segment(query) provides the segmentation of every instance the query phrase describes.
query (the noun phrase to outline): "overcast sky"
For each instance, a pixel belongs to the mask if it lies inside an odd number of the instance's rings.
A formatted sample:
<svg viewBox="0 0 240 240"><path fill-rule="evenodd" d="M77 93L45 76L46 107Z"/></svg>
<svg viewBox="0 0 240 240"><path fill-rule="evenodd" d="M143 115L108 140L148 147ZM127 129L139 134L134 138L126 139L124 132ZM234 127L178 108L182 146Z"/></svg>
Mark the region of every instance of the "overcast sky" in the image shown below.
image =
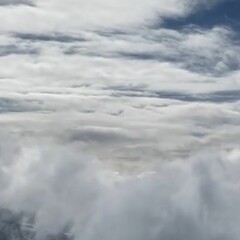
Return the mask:
<svg viewBox="0 0 240 240"><path fill-rule="evenodd" d="M240 155L240 69L240 0L43 0L0 0L0 162L0 207L21 211L37 212L37 224L40 232L39 239L43 239L47 231L57 232L68 222L73 222L72 232L80 240L184 240L188 239L195 240L239 240L240 209L237 205L240 198L239 187Z"/></svg>

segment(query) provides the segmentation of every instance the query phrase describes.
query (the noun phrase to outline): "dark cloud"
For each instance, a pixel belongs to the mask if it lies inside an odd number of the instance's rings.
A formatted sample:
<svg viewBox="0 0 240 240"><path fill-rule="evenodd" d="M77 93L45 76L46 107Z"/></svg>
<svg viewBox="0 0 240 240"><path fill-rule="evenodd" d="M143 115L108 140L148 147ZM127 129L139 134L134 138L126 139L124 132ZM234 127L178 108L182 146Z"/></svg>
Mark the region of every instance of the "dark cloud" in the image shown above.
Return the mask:
<svg viewBox="0 0 240 240"><path fill-rule="evenodd" d="M211 35L211 31L201 29L196 26L188 27L182 31L165 29L157 30L140 31L136 33L125 34L124 37L114 36L119 41L123 40L133 42L138 40L139 42L146 44L146 49L136 48L131 48L124 50L115 52L111 57L122 58L133 60L155 62L163 63L166 62L176 65L181 68L194 72L206 75L221 76L238 70L240 66L240 59L236 53L238 51L239 41L239 37L237 33L233 32L226 28L216 28L212 30L216 35ZM219 41L216 41L216 38L219 34Z"/></svg>
<svg viewBox="0 0 240 240"><path fill-rule="evenodd" d="M73 141L95 142L98 142L102 144L118 144L122 142L126 143L127 142L134 141L134 139L129 136L121 131L116 131L109 129L98 128L94 129L88 129L76 130L72 133L70 135L70 140Z"/></svg>
<svg viewBox="0 0 240 240"><path fill-rule="evenodd" d="M36 100L19 100L8 98L2 98L4 97L0 98L0 113L20 112L32 112L41 111L43 108L40 101Z"/></svg>
<svg viewBox="0 0 240 240"><path fill-rule="evenodd" d="M21 55L37 55L39 52L37 48L30 46L25 46L9 45L3 45L1 46L0 47L0 58L1 56L14 55L14 54Z"/></svg>
<svg viewBox="0 0 240 240"><path fill-rule="evenodd" d="M17 38L24 40L32 41L49 42L57 42L68 43L79 42L83 42L87 40L83 37L78 37L56 33L50 34L40 34L22 33L16 33L14 36Z"/></svg>
<svg viewBox="0 0 240 240"><path fill-rule="evenodd" d="M149 61L155 61L163 63L165 62L169 62L174 64L178 64L180 68L186 69L193 72L204 74L211 74L216 76L220 76L239 69L240 65L240 61L237 56L224 56L224 52L220 50L218 54L215 59L208 58L208 56L198 56L198 53L194 54L191 50L183 49L178 52L176 50L175 55L171 56L171 52L169 55L159 52L160 53L154 52L144 52L140 53L136 52L119 52L116 57L124 58L132 60ZM220 62L224 65L222 69L217 67Z"/></svg>
<svg viewBox="0 0 240 240"><path fill-rule="evenodd" d="M173 100L177 100L185 102L205 102L220 103L235 102L240 100L240 91L238 90L221 91L203 94L193 94L180 92L166 91L152 91L141 89L127 89L127 85L124 89L120 87L119 88L115 87L113 88L115 92L112 92L112 96L117 97L121 97L125 96L130 97L145 97L156 98Z"/></svg>
<svg viewBox="0 0 240 240"><path fill-rule="evenodd" d="M16 5L25 5L34 6L34 2L30 0L0 0L0 6Z"/></svg>

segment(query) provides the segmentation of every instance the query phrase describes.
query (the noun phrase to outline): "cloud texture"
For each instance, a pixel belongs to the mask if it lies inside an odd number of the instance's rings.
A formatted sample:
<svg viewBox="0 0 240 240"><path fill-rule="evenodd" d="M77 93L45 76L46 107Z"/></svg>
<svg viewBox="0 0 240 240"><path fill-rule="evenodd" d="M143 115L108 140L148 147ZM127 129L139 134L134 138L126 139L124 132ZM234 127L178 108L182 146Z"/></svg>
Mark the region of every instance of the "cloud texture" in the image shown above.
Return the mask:
<svg viewBox="0 0 240 240"><path fill-rule="evenodd" d="M239 33L236 26L238 19L234 16L215 12L223 6L240 7L237 1L170 0L128 1L91 0L87 1L37 0L33 1L0 1L0 67L0 207L16 213L32 214L36 216L34 227L37 231L36 240L55 239L61 232L82 240L158 240L194 240L239 239L239 164L240 108ZM194 22L192 17L203 13L211 20L211 25L203 20ZM5 229L6 221L2 209L0 229ZM217 22L219 14L227 21Z"/></svg>
<svg viewBox="0 0 240 240"><path fill-rule="evenodd" d="M100 238L107 239L184 239L188 238L195 239L238 239L239 233L239 209L238 205L239 199L239 150L223 151L217 155L213 151L203 152L186 159L172 162L163 162L152 172L145 172L140 175L133 175L126 177L121 176L106 168L102 163L87 156L79 155L77 145L71 145L65 146L42 142L36 146L31 139L31 145L16 142L6 150L7 143L0 144L6 155L1 154L1 205L16 211L37 212L37 219L36 226L38 230L37 238L46 240L46 234L58 234L67 223L72 223L71 233L78 239L95 240ZM2 161L8 158L12 161Z"/></svg>

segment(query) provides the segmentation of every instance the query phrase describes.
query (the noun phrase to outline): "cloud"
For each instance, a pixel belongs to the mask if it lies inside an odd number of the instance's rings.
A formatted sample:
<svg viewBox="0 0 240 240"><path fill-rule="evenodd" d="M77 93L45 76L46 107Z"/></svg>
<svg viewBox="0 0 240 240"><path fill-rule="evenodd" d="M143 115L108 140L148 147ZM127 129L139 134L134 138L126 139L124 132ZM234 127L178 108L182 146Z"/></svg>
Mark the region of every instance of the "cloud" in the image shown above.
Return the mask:
<svg viewBox="0 0 240 240"><path fill-rule="evenodd" d="M27 55L36 54L38 53L37 49L31 48L26 48L13 45L6 45L4 46L0 46L0 57L15 54L13 55L18 54L22 55L23 54Z"/></svg>
<svg viewBox="0 0 240 240"><path fill-rule="evenodd" d="M86 239L96 239L97 235L105 239L157 239L161 238L166 239L203 239L228 238L237 239L239 234L235 223L239 221L237 212L239 208L231 209L233 202L237 202L238 197L237 186L229 189L224 178L225 174L226 166L222 166L221 160L213 157L210 161L210 166L208 160L195 160L191 165L185 166L182 170L182 165L175 164L163 167L156 175L123 183L114 193L114 195L107 195L105 201L100 206L102 210L100 214L96 214L96 218L87 230ZM226 193L235 189L237 195L233 194L229 197ZM110 207L107 207L110 197L114 198ZM227 231L227 226L231 226L232 231ZM92 231L92 228L97 229L97 231ZM227 218L231 215L231 220Z"/></svg>
<svg viewBox="0 0 240 240"><path fill-rule="evenodd" d="M3 163L6 157L1 156L1 188L1 204L17 211L37 211L36 226L40 239L45 239L46 234L57 234L69 222L73 223L70 231L78 238L89 240L95 240L100 236L105 239L157 239L161 238L168 239L184 239L188 237L195 240L204 239L239 239L239 210L238 206L239 196L239 153L238 149L229 152L225 151L219 154L212 152L202 152L187 159L169 162L159 159L161 163L154 173L133 175L128 177L121 177L97 161L88 156L80 155L77 145L63 145L50 142L46 139L33 139L29 141L25 138L20 141L16 137L14 142L9 141L1 144L6 153L12 153L16 146L21 146L21 150L12 156L15 161ZM16 199L15 195L16 190L19 194ZM10 135L6 135L7 139L11 140Z"/></svg>
<svg viewBox="0 0 240 240"><path fill-rule="evenodd" d="M185 19L206 9L210 12L221 5L223 1L190 1L186 0L155 1L107 1L103 0L77 1L36 0L33 7L16 1L0 7L1 22L0 27L0 137L0 217L5 214L18 218L19 226L27 227L24 218L36 219L32 231L37 230L37 240L55 239L73 233L76 239L91 240L101 239L122 240L162 239L167 240L239 239L239 210L237 206L239 201L239 139L240 132L239 83L239 35L234 28L217 24L209 28L188 24L181 29L168 27L165 20ZM5 229L8 225L1 223L0 228Z"/></svg>
<svg viewBox="0 0 240 240"><path fill-rule="evenodd" d="M35 41L52 42L61 42L65 43L80 42L85 41L85 39L83 38L66 35L61 34L43 35L45 34L30 34L19 33L15 35L17 36L16 37L21 39L24 40Z"/></svg>
<svg viewBox="0 0 240 240"><path fill-rule="evenodd" d="M32 1L30 0L1 0L0 2L0 6L16 5L27 5L32 6L34 5Z"/></svg>

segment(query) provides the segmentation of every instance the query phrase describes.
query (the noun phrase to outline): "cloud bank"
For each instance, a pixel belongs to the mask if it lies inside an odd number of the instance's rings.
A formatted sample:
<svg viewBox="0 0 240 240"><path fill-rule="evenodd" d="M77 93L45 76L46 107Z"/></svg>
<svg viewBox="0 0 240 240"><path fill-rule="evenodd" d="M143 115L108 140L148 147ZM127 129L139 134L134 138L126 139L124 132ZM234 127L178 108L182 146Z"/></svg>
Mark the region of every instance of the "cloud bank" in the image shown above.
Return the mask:
<svg viewBox="0 0 240 240"><path fill-rule="evenodd" d="M1 143L1 169L1 205L16 211L37 212L36 219L37 239L46 239L50 236L57 236L67 224L71 223L68 234L73 235L78 239L94 240L100 237L104 239L184 239L188 238L195 239L239 239L239 210L238 206L239 198L239 150L223 151L217 155L212 151L202 152L187 159L182 159L172 162L163 162L152 172L146 172L139 175L124 177L107 168L100 162L89 157L80 155L76 145L65 146L44 141L35 145L32 139L29 147L29 142L18 142L15 137L15 145L10 138L7 143Z"/></svg>
<svg viewBox="0 0 240 240"><path fill-rule="evenodd" d="M236 25L238 18L234 15L240 7L238 1L171 0L167 1L108 1L104 0L76 1L35 0L31 1L0 1L0 67L0 234L0 238L21 239L20 235L28 235L28 240L70 239L97 240L130 240L161 239L166 240L239 239L239 150L240 122L239 93L240 59L238 54L240 37Z"/></svg>

